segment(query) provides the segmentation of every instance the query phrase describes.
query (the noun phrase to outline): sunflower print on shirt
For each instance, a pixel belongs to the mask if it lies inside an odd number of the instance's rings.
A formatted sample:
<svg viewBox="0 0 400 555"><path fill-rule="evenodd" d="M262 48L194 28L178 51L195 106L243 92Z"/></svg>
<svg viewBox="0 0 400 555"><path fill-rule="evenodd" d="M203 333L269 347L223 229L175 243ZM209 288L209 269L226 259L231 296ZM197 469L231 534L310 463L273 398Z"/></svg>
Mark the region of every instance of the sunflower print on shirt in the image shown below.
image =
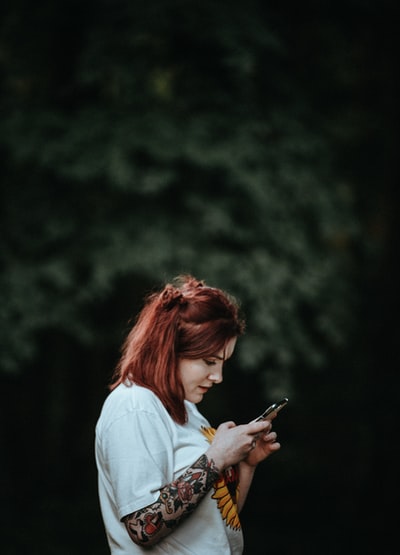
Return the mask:
<svg viewBox="0 0 400 555"><path fill-rule="evenodd" d="M229 527L235 530L241 530L241 525L238 513L237 501L239 494L239 473L237 464L226 469L218 480L213 484L214 490L212 498L216 500L223 519ZM211 443L216 431L213 427L202 427L201 430L206 439Z"/></svg>

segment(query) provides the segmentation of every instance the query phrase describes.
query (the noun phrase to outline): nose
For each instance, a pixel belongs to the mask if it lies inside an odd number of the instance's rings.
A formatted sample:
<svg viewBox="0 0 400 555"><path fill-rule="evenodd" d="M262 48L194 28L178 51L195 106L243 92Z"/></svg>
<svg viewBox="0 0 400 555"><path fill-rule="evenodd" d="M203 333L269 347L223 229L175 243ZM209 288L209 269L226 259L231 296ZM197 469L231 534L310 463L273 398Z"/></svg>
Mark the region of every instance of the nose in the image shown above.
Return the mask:
<svg viewBox="0 0 400 555"><path fill-rule="evenodd" d="M222 369L220 370L215 370L206 377L212 382L216 384L222 383L223 380Z"/></svg>

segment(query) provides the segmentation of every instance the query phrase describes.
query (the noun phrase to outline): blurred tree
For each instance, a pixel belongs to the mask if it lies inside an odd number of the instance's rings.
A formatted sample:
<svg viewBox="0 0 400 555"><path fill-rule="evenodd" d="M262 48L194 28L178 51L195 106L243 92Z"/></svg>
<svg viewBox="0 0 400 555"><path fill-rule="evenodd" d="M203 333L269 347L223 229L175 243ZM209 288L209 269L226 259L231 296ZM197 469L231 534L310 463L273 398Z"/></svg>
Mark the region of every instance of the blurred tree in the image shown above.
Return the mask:
<svg viewBox="0 0 400 555"><path fill-rule="evenodd" d="M226 398L210 399L210 415L237 419L252 417L255 406L282 393L304 401L291 405L292 417L280 420L288 444L280 459L271 463L276 483L262 479L253 495L262 511L244 514L250 534L248 548L251 555L265 554L257 536L268 518L274 533L269 545L287 554L337 553L340 546L372 545L363 527L374 522L378 534L384 529L385 519L367 511L368 485L383 470L362 414L375 392L389 386L379 375L382 363L389 366L398 324L384 315L385 307L395 307L396 275L392 272L398 227L393 200L397 176L397 97L394 1L348 1L268 4L259 0L190 3L180 0L141 3L122 0L3 1L0 11L0 125L1 325L0 375L7 392L1 405L3 430L9 448L0 462L1 485L11 517L6 520L6 555L25 552L33 530L42 538L32 549L43 555L78 553L101 552L105 542L92 507L95 492L93 459L87 447L127 320L138 310L144 292L179 272L190 272L232 292L241 299L249 331L239 344L235 373L226 373ZM16 534L14 516L22 506L33 514L23 534ZM81 538L60 539L65 514ZM384 422L388 460L395 419ZM19 485L28 465L31 480ZM390 491L388 475L379 487ZM384 417L373 424L376 437ZM305 512L305 494L312 500Z"/></svg>
<svg viewBox="0 0 400 555"><path fill-rule="evenodd" d="M22 10L12 5L3 25L4 105L7 111L2 123L4 174L3 224L6 241L4 250L3 317L6 349L1 352L3 369L15 370L34 356L36 331L59 327L82 341L96 342L96 332L81 317L91 303L109 293L119 275L145 276L154 283L179 271L189 271L236 292L246 307L251 331L240 351L244 367L256 369L267 360L270 368L289 368L302 360L313 367L323 365L328 347L343 343L353 309L349 250L359 231L351 186L334 175L324 122L310 115L300 78L282 69L291 54L273 28L274 17L256 1L244 12L241 3L205 3L191 11L181 2L137 4L102 1L88 17L91 3L60 2L56 9L41 1Z"/></svg>

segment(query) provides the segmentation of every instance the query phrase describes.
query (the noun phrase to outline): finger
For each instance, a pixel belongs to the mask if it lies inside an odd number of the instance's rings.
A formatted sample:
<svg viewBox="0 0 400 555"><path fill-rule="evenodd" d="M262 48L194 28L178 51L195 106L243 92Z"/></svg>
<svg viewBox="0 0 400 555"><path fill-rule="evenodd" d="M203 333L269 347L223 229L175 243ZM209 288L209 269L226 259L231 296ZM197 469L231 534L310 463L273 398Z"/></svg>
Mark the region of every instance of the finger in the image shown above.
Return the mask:
<svg viewBox="0 0 400 555"><path fill-rule="evenodd" d="M229 429L235 427L236 427L236 425L234 421L229 421L221 423L218 427L218 429Z"/></svg>
<svg viewBox="0 0 400 555"><path fill-rule="evenodd" d="M277 436L276 432L268 432L270 433L266 433L262 434L262 439L266 442L272 442L276 441L277 437Z"/></svg>
<svg viewBox="0 0 400 555"><path fill-rule="evenodd" d="M248 429L247 432L252 435L257 434L263 432L267 432L271 429L272 425L270 421L268 420L264 420L260 421L255 421L251 422L247 425Z"/></svg>
<svg viewBox="0 0 400 555"><path fill-rule="evenodd" d="M259 424L263 423L264 425L261 430L255 433L251 430L250 429L249 433L256 441L261 435L268 435L270 432L271 426L270 422L266 421L260 421L256 423ZM266 427L265 425L266 423Z"/></svg>
<svg viewBox="0 0 400 555"><path fill-rule="evenodd" d="M270 442L268 443L270 451L276 451L280 449L281 445L279 442Z"/></svg>

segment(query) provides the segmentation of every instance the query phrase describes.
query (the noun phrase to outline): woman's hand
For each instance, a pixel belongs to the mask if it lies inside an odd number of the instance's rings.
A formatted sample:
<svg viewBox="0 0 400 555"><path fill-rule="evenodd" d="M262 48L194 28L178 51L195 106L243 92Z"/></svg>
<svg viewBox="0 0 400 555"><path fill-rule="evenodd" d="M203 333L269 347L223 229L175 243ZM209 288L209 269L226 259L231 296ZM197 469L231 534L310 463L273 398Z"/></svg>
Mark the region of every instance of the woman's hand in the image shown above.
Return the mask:
<svg viewBox="0 0 400 555"><path fill-rule="evenodd" d="M279 450L281 446L279 442L277 442L277 433L272 431L272 426L271 422L267 421L271 425L263 432L253 439L252 449L250 451L247 456L243 461L244 462L253 467L257 466L261 462L273 453Z"/></svg>
<svg viewBox="0 0 400 555"><path fill-rule="evenodd" d="M249 460L248 464L256 464L265 458L274 450L279 449L279 444L275 443L276 438L276 434L270 435L271 422L265 420L237 426L232 421L221 424L217 429L211 445L205 455L212 459L217 467L222 470L243 460ZM256 451L257 454L248 459L252 452Z"/></svg>

